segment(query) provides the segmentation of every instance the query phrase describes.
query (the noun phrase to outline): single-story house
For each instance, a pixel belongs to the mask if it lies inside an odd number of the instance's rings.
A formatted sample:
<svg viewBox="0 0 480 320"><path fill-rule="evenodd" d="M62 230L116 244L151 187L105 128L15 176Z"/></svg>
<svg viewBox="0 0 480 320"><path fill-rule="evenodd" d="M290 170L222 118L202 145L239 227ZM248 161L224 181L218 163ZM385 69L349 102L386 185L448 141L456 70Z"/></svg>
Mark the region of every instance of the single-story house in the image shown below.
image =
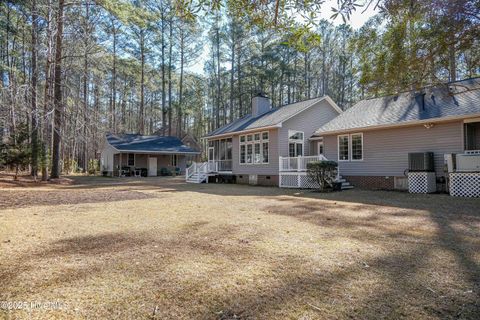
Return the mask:
<svg viewBox="0 0 480 320"><path fill-rule="evenodd" d="M184 145L180 139L170 136L163 136L153 135L147 136L136 134L114 134L108 133L106 136L106 142L101 154L101 169L106 175L115 176L131 175L154 176L173 173L184 174L189 159L197 156L200 152L188 146Z"/></svg>
<svg viewBox="0 0 480 320"><path fill-rule="evenodd" d="M315 148L320 145L326 159L338 161L340 175L355 186L378 189L406 189L406 171L409 167L408 153L434 152L434 169L437 179L446 176L444 154L480 154L480 77L426 88L419 91L404 92L395 95L363 100L359 102L319 128L310 138L310 148L317 152Z"/></svg>
<svg viewBox="0 0 480 320"><path fill-rule="evenodd" d="M298 165L305 169L305 163L297 163L298 159L311 153L308 139L318 127L337 117L342 111L333 101L330 97L326 96L307 100L275 108L271 107L270 100L261 94L252 98L252 113L215 130L204 137L207 145L207 162L195 164L187 170L187 181L197 183L208 181L208 177L234 180L238 183L245 183L267 185L279 185L279 171L284 170L299 170Z"/></svg>

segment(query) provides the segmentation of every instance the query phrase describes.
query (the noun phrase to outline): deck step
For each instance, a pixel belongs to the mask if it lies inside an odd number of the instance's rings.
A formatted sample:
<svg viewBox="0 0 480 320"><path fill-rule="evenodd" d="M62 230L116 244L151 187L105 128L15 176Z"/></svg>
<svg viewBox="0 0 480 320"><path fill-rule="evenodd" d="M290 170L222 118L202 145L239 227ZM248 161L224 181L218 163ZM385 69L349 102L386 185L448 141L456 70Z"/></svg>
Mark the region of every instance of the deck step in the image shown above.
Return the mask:
<svg viewBox="0 0 480 320"><path fill-rule="evenodd" d="M186 180L187 183L196 183L198 184L204 182L208 178L207 175L201 175L197 173L196 173L192 175L187 179Z"/></svg>

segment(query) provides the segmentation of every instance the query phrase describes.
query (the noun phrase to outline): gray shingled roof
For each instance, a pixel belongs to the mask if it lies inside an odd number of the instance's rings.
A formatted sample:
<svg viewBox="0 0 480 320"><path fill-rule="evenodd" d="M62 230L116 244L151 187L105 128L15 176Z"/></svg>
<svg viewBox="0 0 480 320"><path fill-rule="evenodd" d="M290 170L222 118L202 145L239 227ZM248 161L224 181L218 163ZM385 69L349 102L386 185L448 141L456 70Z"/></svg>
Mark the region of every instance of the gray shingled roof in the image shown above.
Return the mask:
<svg viewBox="0 0 480 320"><path fill-rule="evenodd" d="M423 96L417 92L408 92L402 93L396 96L390 96L364 100L359 102L317 130L313 136L318 136L325 133L372 127L383 125L396 125L409 122L429 120L438 120L442 118L478 114L480 113L480 78L475 78L450 83L439 86L427 88L423 91L426 94Z"/></svg>
<svg viewBox="0 0 480 320"><path fill-rule="evenodd" d="M207 137L253 129L274 126L279 124L316 103L326 98L324 97L319 97L295 103L272 109L269 111L256 117L254 117L250 114L244 117L234 121L211 132L207 136Z"/></svg>
<svg viewBox="0 0 480 320"><path fill-rule="evenodd" d="M154 135L150 136L146 136L135 134L123 134L121 135L107 134L106 138L109 144L119 151L137 151L165 153L199 153L199 152L183 144L181 140L175 137L169 136L160 136Z"/></svg>

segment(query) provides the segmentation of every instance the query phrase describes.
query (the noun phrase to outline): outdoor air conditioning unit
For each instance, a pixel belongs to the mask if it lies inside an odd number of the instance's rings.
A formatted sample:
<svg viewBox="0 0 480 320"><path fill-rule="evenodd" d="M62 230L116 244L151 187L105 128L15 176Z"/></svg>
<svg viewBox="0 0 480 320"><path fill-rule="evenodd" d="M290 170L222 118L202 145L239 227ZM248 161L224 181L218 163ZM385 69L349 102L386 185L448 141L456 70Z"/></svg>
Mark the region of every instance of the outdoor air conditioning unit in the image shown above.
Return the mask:
<svg viewBox="0 0 480 320"><path fill-rule="evenodd" d="M434 153L432 152L426 152L422 153L409 153L408 156L409 172L433 172L434 170Z"/></svg>
<svg viewBox="0 0 480 320"><path fill-rule="evenodd" d="M480 172L480 155L478 154L457 154L456 157L456 171L459 172Z"/></svg>

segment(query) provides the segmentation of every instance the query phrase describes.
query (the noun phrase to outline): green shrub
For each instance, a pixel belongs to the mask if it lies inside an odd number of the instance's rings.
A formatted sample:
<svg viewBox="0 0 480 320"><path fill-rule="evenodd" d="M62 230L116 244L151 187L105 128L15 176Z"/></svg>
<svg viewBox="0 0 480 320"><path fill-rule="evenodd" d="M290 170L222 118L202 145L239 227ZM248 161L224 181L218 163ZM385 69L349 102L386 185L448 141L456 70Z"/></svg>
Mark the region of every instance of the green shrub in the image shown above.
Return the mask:
<svg viewBox="0 0 480 320"><path fill-rule="evenodd" d="M88 174L95 175L100 171L100 164L99 160L95 159L90 159L88 163Z"/></svg>
<svg viewBox="0 0 480 320"><path fill-rule="evenodd" d="M320 191L324 191L328 187L333 188L333 184L336 178L338 164L334 161L315 161L307 164L307 171L308 177L318 185Z"/></svg>
<svg viewBox="0 0 480 320"><path fill-rule="evenodd" d="M30 164L31 158L31 153L30 144L28 140L28 129L25 125L21 125L17 127L16 132L2 143L0 140L0 164L9 167L15 167L15 175L14 179L17 180L19 170L26 167Z"/></svg>
<svg viewBox="0 0 480 320"><path fill-rule="evenodd" d="M63 168L62 172L64 172L67 174L74 173L78 172L78 164L76 160L68 158L67 158L63 160Z"/></svg>

